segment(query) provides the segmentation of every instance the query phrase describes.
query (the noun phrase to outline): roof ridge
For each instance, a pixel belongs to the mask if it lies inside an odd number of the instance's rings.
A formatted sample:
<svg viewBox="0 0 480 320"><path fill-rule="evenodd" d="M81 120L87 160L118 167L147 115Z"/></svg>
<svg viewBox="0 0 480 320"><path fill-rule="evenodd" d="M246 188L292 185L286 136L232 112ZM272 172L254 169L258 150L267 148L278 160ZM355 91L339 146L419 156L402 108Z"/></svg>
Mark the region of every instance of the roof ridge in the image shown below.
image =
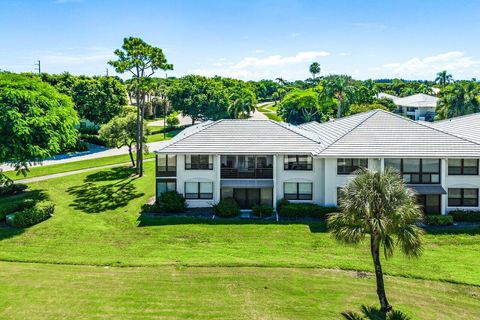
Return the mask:
<svg viewBox="0 0 480 320"><path fill-rule="evenodd" d="M451 118L444 119L437 121L432 122L432 125L434 125L439 123L452 122L450 121L455 120L469 117L477 115L480 116L480 112L475 112L477 113L473 113L459 116Z"/></svg>
<svg viewBox="0 0 480 320"><path fill-rule="evenodd" d="M321 144L322 142L319 135L313 132L300 128L297 126L290 124L285 123L283 122L279 122L269 119L265 121L269 121L277 125L294 133L312 141L318 144ZM305 135L295 131L290 128L290 126L294 126L296 128L300 130L303 130L309 133L310 134L314 134L319 138L318 140L320 141L317 141Z"/></svg>
<svg viewBox="0 0 480 320"><path fill-rule="evenodd" d="M423 127L435 130L436 131L446 134L453 137L461 139L465 141L473 143L477 145L480 145L480 143L478 143L474 141L451 133L440 129L435 127L430 126L426 124L416 121L415 121L411 119L394 113L388 112L388 113L404 120L406 120L417 125L423 126ZM382 110L380 110L386 113L387 113L386 111Z"/></svg>
<svg viewBox="0 0 480 320"><path fill-rule="evenodd" d="M329 148L341 139L351 133L351 132L362 124L373 116L373 115L378 113L378 111L384 111L380 109L375 109L372 111L368 111L366 112L371 112L371 114L357 124L350 130L336 139L336 140L331 143L325 148L316 155L321 154L321 153Z"/></svg>

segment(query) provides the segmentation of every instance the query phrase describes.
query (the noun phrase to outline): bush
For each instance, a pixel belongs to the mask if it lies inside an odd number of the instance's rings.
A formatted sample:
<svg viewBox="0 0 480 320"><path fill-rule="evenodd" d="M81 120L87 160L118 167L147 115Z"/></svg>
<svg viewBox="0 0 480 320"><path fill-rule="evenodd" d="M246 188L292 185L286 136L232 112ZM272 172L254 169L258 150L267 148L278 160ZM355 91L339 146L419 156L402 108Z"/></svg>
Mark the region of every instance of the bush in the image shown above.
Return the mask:
<svg viewBox="0 0 480 320"><path fill-rule="evenodd" d="M170 113L166 118L166 123L169 127L173 127L179 125L180 123L176 113Z"/></svg>
<svg viewBox="0 0 480 320"><path fill-rule="evenodd" d="M260 204L259 204L252 207L252 215L261 218L263 218L272 216L273 212L273 210L272 206Z"/></svg>
<svg viewBox="0 0 480 320"><path fill-rule="evenodd" d="M78 128L79 133L81 134L94 135L98 135L98 133L99 127L87 127L81 128L82 127Z"/></svg>
<svg viewBox="0 0 480 320"><path fill-rule="evenodd" d="M318 205L310 203L291 203L282 205L279 212L282 217L297 218L325 218L327 214L339 211L337 207L325 207Z"/></svg>
<svg viewBox="0 0 480 320"><path fill-rule="evenodd" d="M0 187L0 197L3 196L8 196L20 193L27 189L27 185L19 183L10 183L8 184L4 184L4 185Z"/></svg>
<svg viewBox="0 0 480 320"><path fill-rule="evenodd" d="M291 203L287 200L283 198L281 199L277 202L277 212L281 213L280 212L281 210L284 205L287 205Z"/></svg>
<svg viewBox="0 0 480 320"><path fill-rule="evenodd" d="M239 216L240 212L240 207L237 203L233 198L225 198L227 199L223 199L218 203L213 205L213 210L215 215L226 218L231 218Z"/></svg>
<svg viewBox="0 0 480 320"><path fill-rule="evenodd" d="M161 194L159 199L157 199L157 204L162 211L160 212L176 213L185 212L186 208L186 205L184 197L180 194L176 192L172 191L170 192L166 192Z"/></svg>
<svg viewBox="0 0 480 320"><path fill-rule="evenodd" d="M452 216L453 220L457 222L480 222L480 212L478 211L477 211L455 210L457 211L453 211L449 212L449 215Z"/></svg>
<svg viewBox="0 0 480 320"><path fill-rule="evenodd" d="M163 210L161 206L157 203L152 203L154 204L144 204L142 207L142 212L153 213L159 213L163 212Z"/></svg>
<svg viewBox="0 0 480 320"><path fill-rule="evenodd" d="M32 207L24 209L23 211L19 211L15 213L12 220L12 224L14 227L23 228L31 226L48 219L53 215L54 211L54 207L55 207L53 203L44 201L45 202L40 202L36 204Z"/></svg>
<svg viewBox="0 0 480 320"><path fill-rule="evenodd" d="M85 142L101 146L106 146L106 145L105 141L101 139L98 135L88 134L81 134L80 137L81 140Z"/></svg>
<svg viewBox="0 0 480 320"><path fill-rule="evenodd" d="M448 215L426 215L424 219L424 221L427 225L434 226L448 226L453 224L453 217Z"/></svg>
<svg viewBox="0 0 480 320"><path fill-rule="evenodd" d="M0 220L5 220L5 216L8 214L20 211L22 211L25 209L33 207L35 205L35 201L32 199L28 199L18 202L10 202L5 204L0 207Z"/></svg>

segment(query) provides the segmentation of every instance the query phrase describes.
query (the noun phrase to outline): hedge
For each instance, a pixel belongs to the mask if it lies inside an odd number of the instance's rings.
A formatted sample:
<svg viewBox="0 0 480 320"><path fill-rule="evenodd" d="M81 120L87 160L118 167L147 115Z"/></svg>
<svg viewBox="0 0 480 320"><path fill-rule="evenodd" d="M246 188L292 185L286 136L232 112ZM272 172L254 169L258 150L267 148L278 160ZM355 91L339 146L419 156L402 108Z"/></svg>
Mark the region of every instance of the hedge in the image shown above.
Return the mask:
<svg viewBox="0 0 480 320"><path fill-rule="evenodd" d="M459 222L480 222L480 212L478 211L457 210L449 212L450 217L451 216L452 216L454 221Z"/></svg>
<svg viewBox="0 0 480 320"><path fill-rule="evenodd" d="M427 225L434 226L448 226L453 224L453 217L448 215L426 215L424 219L424 221Z"/></svg>
<svg viewBox="0 0 480 320"><path fill-rule="evenodd" d="M240 207L237 203L233 198L225 198L227 199L223 199L218 203L213 205L213 210L215 215L221 217L227 218L231 218L236 217L240 215Z"/></svg>
<svg viewBox="0 0 480 320"><path fill-rule="evenodd" d="M106 146L106 145L105 141L101 139L98 135L88 134L81 134L80 136L80 140L88 143L97 145L102 146Z"/></svg>
<svg viewBox="0 0 480 320"><path fill-rule="evenodd" d="M325 207L318 205L310 203L290 203L288 204L284 204L280 207L279 211L280 217L297 218L325 218L327 214L331 213L338 212L338 207Z"/></svg>
<svg viewBox="0 0 480 320"><path fill-rule="evenodd" d="M5 220L6 215L12 213L20 211L22 211L25 209L33 207L35 204L35 200L31 199L27 199L19 202L10 202L5 204L0 207L0 220Z"/></svg>
<svg viewBox="0 0 480 320"><path fill-rule="evenodd" d="M273 208L269 205L259 204L252 207L252 215L256 217L263 218L272 216L273 212Z"/></svg>
<svg viewBox="0 0 480 320"><path fill-rule="evenodd" d="M176 192L172 191L173 192L168 192L162 193L155 203L151 204L145 204L141 207L143 212L156 213L181 213L186 211L186 205L184 197L180 194Z"/></svg>
<svg viewBox="0 0 480 320"><path fill-rule="evenodd" d="M15 213L12 220L12 224L14 227L23 228L31 226L48 219L53 215L55 206L52 202L43 201L38 203L34 206Z"/></svg>

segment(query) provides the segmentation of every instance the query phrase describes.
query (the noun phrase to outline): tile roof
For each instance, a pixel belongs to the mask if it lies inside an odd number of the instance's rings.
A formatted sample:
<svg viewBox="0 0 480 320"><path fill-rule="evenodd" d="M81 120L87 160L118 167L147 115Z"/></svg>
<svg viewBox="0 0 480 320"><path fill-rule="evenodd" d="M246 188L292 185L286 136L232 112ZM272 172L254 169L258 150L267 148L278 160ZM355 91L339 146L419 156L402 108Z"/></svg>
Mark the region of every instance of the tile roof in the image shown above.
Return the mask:
<svg viewBox="0 0 480 320"><path fill-rule="evenodd" d="M184 130L156 152L165 153L220 154L310 154L321 145L319 137L316 133L304 130L293 125L283 123L279 123L271 120L231 120L226 119L218 121L202 123L194 128L190 127Z"/></svg>
<svg viewBox="0 0 480 320"><path fill-rule="evenodd" d="M436 106L438 99L437 97L425 94L419 93L421 94L417 94L393 100L395 104L399 106L412 107L436 107Z"/></svg>
<svg viewBox="0 0 480 320"><path fill-rule="evenodd" d="M438 129L452 134L475 142L480 143L480 113L475 113L473 114L467 115L444 120L434 122L429 124L430 126Z"/></svg>

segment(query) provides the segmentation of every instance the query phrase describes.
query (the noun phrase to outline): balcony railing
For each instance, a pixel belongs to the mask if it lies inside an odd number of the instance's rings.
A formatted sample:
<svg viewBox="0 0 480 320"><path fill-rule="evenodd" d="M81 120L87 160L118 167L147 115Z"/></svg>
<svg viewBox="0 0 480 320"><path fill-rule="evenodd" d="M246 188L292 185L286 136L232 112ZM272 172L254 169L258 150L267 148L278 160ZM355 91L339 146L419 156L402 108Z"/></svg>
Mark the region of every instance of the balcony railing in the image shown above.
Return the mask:
<svg viewBox="0 0 480 320"><path fill-rule="evenodd" d="M168 168L164 166L158 166L157 169L157 177L175 177L176 175L176 167L173 167L169 166Z"/></svg>
<svg viewBox="0 0 480 320"><path fill-rule="evenodd" d="M213 163L185 163L185 170L212 170L213 168Z"/></svg>
<svg viewBox="0 0 480 320"><path fill-rule="evenodd" d="M273 168L265 168L247 169L249 170L243 169L240 170L236 168L221 168L221 178L224 179L273 179Z"/></svg>

